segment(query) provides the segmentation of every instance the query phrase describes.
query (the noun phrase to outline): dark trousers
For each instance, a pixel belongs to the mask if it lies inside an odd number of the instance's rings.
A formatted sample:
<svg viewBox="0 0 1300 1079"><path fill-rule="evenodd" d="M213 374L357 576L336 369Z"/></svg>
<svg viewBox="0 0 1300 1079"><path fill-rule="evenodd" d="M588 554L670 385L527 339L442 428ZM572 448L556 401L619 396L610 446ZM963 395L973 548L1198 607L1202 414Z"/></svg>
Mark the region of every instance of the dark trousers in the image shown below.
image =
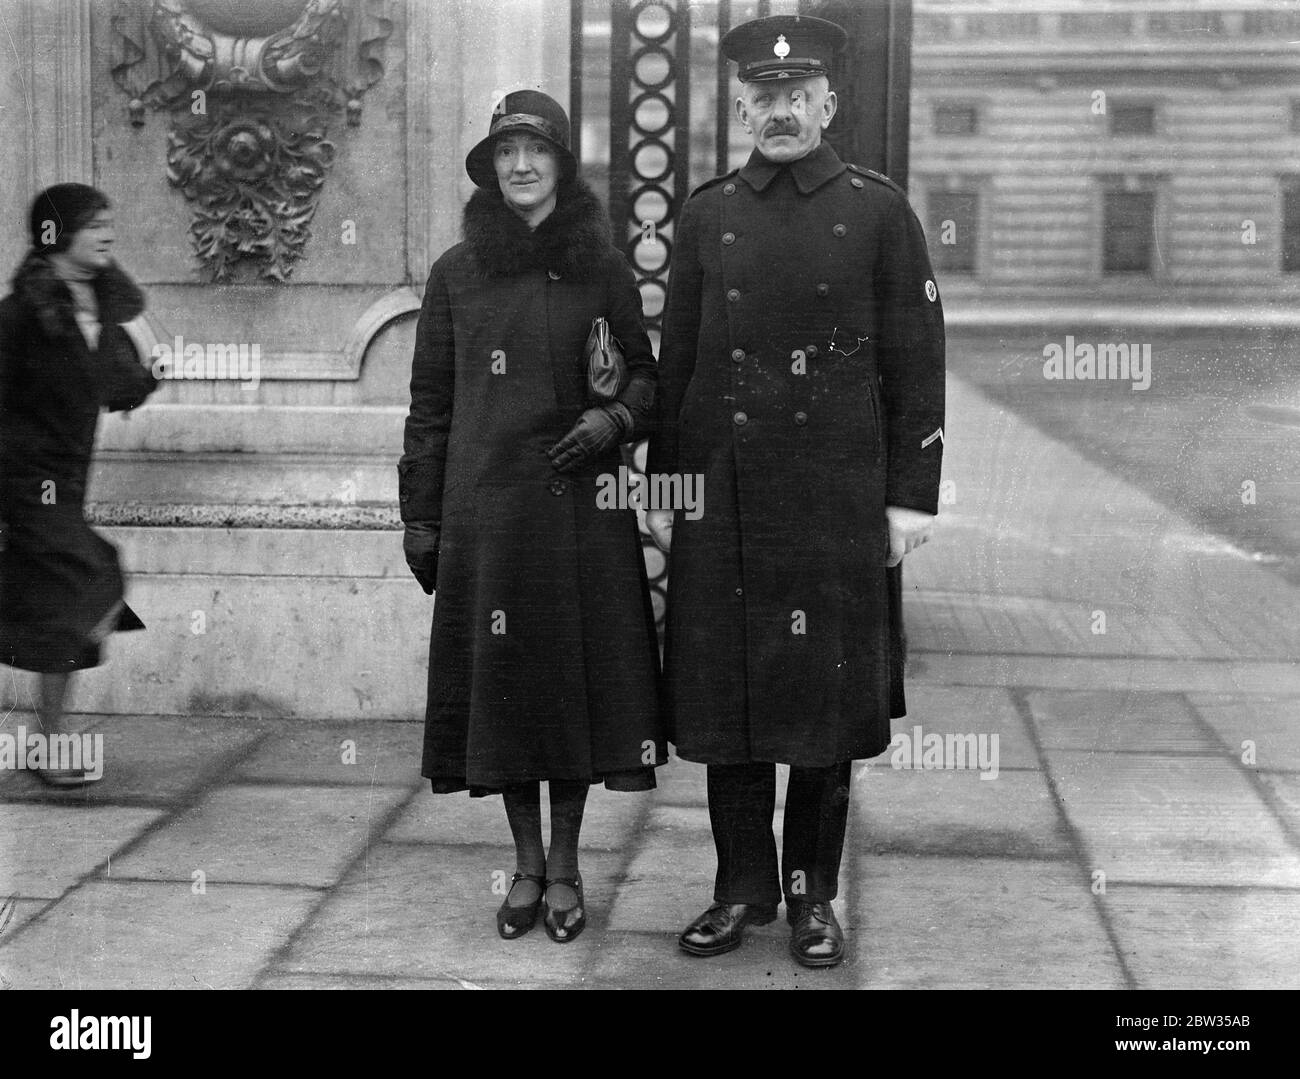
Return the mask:
<svg viewBox="0 0 1300 1079"><path fill-rule="evenodd" d="M851 761L820 768L791 767L786 794L781 865L779 869L772 825L776 790L776 765L757 762L737 765L709 765L707 769L708 802L718 861L714 901L732 904L777 904L784 894L787 900L830 901L837 895L839 870L848 813Z"/></svg>

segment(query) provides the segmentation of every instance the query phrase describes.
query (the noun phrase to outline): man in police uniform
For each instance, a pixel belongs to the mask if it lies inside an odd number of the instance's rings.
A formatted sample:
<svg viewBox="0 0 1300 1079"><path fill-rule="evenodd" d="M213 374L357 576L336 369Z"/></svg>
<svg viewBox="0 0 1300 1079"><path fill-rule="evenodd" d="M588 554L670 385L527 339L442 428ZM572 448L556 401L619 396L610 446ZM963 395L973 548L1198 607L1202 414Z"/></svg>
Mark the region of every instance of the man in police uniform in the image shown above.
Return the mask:
<svg viewBox="0 0 1300 1079"><path fill-rule="evenodd" d="M718 859L713 905L685 929L678 943L691 955L716 955L740 945L745 926L772 921L784 896L794 958L808 967L832 966L843 958L843 936L833 909L848 809L851 761L883 753L890 740L890 717L903 715L900 568L903 555L926 540L938 504L944 398L943 316L920 225L900 188L878 173L842 162L821 136L837 109L827 78L832 55L846 43L842 27L810 17L778 16L743 24L723 38L723 51L739 64L743 92L735 111L755 145L746 166L701 186L687 202L676 227L660 358L661 426L649 449L648 473L704 476L703 513L694 521L668 510L650 511L647 523L658 545L671 555L665 662L665 704L680 757L707 764L708 800ZM772 830L777 762L790 765L780 867Z"/></svg>

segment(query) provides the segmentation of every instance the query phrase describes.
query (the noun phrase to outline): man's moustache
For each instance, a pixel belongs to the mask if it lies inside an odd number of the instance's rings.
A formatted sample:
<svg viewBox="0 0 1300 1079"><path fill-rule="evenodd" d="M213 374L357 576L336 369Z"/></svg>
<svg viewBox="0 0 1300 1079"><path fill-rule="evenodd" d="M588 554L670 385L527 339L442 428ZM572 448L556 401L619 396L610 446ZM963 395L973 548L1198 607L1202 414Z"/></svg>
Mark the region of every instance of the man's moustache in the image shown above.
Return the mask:
<svg viewBox="0 0 1300 1079"><path fill-rule="evenodd" d="M764 133L766 137L781 135L798 135L798 127L790 127L773 125L766 129Z"/></svg>

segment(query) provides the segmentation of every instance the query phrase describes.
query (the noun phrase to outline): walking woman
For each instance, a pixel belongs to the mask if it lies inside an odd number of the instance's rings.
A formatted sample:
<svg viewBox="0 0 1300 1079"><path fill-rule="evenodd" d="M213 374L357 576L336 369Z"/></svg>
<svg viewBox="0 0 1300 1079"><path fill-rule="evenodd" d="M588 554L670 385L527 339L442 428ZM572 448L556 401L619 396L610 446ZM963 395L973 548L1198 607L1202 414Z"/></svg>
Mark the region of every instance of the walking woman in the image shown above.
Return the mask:
<svg viewBox="0 0 1300 1079"><path fill-rule="evenodd" d="M412 401L398 473L407 562L426 592L435 590L422 773L437 794L469 789L471 796L501 793L516 847L516 873L496 919L501 936L510 940L530 930L544 905L544 926L553 941L571 942L586 924L577 846L587 792L596 781L617 792L653 789L655 767L667 760L657 701L658 656L653 617L634 511L602 508L598 493L620 473L620 445L646 436L657 376L632 271L613 245L602 204L576 174L565 111L546 94L522 90L507 95L492 114L489 135L467 155L466 170L478 188L464 210L463 239L432 266L417 329L411 383ZM583 348L597 317L604 317L625 353L630 380L616 400L593 406ZM549 851L543 846L539 781L548 781L551 816Z"/></svg>
<svg viewBox="0 0 1300 1079"><path fill-rule="evenodd" d="M89 527L84 516L85 489L100 409L121 410L137 407L157 385L120 325L143 311L143 294L111 259L113 232L109 201L99 190L80 184L56 184L37 195L29 221L32 246L12 278L12 293L0 302L0 521L4 524L0 569L0 663L40 673L39 717L45 735L63 732L65 699L72 672L99 664L101 643L111 631L144 628L124 600L124 583L115 548ZM91 780L83 771L49 766L36 773L51 786L76 786Z"/></svg>

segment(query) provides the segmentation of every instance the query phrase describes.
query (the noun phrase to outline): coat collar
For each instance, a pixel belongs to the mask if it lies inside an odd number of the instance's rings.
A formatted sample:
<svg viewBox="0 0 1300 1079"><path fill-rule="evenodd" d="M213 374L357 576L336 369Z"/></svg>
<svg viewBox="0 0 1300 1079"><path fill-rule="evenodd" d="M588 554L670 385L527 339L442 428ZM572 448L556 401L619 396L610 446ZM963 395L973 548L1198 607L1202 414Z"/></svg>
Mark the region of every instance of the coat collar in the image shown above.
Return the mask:
<svg viewBox="0 0 1300 1079"><path fill-rule="evenodd" d="M75 306L71 291L58 275L48 257L33 249L26 256L15 272L12 281L14 298L35 317L44 332L51 337L66 336L76 340L82 339L76 323ZM139 315L144 309L144 294L116 264L112 264L96 276L91 283L96 295L99 322L124 324Z"/></svg>
<svg viewBox="0 0 1300 1079"><path fill-rule="evenodd" d="M787 165L770 162L756 149L752 152L748 161L739 171L739 176L757 191L762 192L783 169L789 170L800 193L804 195L809 194L843 171L846 167L829 144L823 140L812 153Z"/></svg>
<svg viewBox="0 0 1300 1079"><path fill-rule="evenodd" d="M591 279L608 272L608 257L615 252L608 216L595 193L580 178L562 185L557 205L550 215L534 230L506 206L499 190L476 189L464 211L463 232L479 272L485 276L506 276L540 270L556 273L562 278Z"/></svg>

